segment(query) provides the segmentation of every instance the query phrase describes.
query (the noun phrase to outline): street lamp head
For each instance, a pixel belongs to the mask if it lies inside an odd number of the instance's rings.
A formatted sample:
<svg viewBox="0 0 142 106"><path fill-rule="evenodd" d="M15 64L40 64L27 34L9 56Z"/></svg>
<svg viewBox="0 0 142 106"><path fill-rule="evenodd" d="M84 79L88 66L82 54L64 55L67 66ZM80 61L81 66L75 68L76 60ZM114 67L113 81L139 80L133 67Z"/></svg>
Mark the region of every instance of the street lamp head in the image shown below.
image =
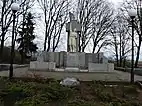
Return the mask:
<svg viewBox="0 0 142 106"><path fill-rule="evenodd" d="M137 16L137 11L134 9L130 9L128 12L129 16L133 18L136 16Z"/></svg>
<svg viewBox="0 0 142 106"><path fill-rule="evenodd" d="M20 8L18 4L16 3L12 3L11 8L12 11L17 12L19 9Z"/></svg>

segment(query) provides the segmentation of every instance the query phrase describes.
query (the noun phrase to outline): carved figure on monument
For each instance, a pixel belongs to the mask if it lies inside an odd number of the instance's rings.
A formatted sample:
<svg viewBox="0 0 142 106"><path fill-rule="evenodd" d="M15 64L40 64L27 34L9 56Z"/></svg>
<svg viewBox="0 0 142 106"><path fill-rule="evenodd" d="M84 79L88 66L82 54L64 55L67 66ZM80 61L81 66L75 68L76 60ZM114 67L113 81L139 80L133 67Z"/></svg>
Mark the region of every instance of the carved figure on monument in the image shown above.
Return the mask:
<svg viewBox="0 0 142 106"><path fill-rule="evenodd" d="M78 32L82 31L81 30L81 26L77 21L76 19L75 21L75 17L73 13L69 12L70 23L69 21L66 25L66 30L68 33L67 47L67 51L70 52L78 52L79 38Z"/></svg>
<svg viewBox="0 0 142 106"><path fill-rule="evenodd" d="M76 46L77 42L76 44L77 40L77 34L75 30L73 32L72 29L70 29L69 43L69 48L70 52L77 52L77 44Z"/></svg>
<svg viewBox="0 0 142 106"><path fill-rule="evenodd" d="M75 17L73 13L69 12L70 22L70 28L69 39L69 43L68 41L69 45L69 51L72 52L77 52L77 35L76 28L71 27L73 26L72 20L75 20Z"/></svg>

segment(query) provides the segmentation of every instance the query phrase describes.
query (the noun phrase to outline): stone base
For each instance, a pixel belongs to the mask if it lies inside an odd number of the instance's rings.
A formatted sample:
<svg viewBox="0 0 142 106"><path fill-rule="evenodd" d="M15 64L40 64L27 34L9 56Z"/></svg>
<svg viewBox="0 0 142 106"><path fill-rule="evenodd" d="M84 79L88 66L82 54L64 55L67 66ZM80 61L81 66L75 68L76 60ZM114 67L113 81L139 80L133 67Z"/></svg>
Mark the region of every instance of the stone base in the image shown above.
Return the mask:
<svg viewBox="0 0 142 106"><path fill-rule="evenodd" d="M65 72L80 72L79 68L67 67L66 69L65 67Z"/></svg>
<svg viewBox="0 0 142 106"><path fill-rule="evenodd" d="M108 71L110 72L114 72L114 64L112 63L108 63Z"/></svg>
<svg viewBox="0 0 142 106"><path fill-rule="evenodd" d="M44 71L42 70L47 71L55 71L55 66L56 66L55 62L45 62L33 61L34 62L30 62L30 70L35 70Z"/></svg>
<svg viewBox="0 0 142 106"><path fill-rule="evenodd" d="M104 64L94 63L90 63L89 62L88 67L89 72L113 72L114 70L114 64L109 63L105 64L104 62Z"/></svg>

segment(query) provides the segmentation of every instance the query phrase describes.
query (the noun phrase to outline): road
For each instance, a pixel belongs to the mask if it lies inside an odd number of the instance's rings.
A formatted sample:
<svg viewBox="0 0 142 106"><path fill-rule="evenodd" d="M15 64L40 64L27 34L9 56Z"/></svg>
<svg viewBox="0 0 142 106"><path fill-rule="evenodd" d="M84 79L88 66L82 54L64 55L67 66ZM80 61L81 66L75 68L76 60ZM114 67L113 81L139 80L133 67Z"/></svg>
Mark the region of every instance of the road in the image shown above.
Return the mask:
<svg viewBox="0 0 142 106"><path fill-rule="evenodd" d="M90 73L86 72L81 73L77 72L79 73L73 72L75 73L67 72L48 72L34 71L30 71L29 72L28 67L23 67L25 68L18 68L14 69L14 76L19 77L37 77L50 78L61 79L65 77L75 77L80 79L81 80L86 81L97 80L112 81L130 81L130 74L126 72L116 71L115 71L112 73L105 73L101 72L97 73L99 72ZM0 76L8 76L9 72L10 71L1 71L0 74ZM135 81L140 80L138 81L142 81L142 76L136 75L135 76Z"/></svg>

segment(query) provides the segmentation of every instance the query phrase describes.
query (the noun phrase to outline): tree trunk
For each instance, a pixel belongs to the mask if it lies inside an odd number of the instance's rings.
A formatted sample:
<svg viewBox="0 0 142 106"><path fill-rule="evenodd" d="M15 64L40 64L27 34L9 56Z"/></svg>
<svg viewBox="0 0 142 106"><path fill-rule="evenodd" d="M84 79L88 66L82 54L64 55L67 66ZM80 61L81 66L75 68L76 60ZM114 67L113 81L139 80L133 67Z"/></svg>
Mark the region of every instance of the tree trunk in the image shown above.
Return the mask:
<svg viewBox="0 0 142 106"><path fill-rule="evenodd" d="M25 63L24 62L24 54L22 50L21 57L21 64Z"/></svg>
<svg viewBox="0 0 142 106"><path fill-rule="evenodd" d="M47 52L51 51L50 50L50 49L51 37L49 35L48 39L48 43Z"/></svg>
<svg viewBox="0 0 142 106"><path fill-rule="evenodd" d="M116 48L116 56L117 68L119 66L119 62L118 53L117 45Z"/></svg>
<svg viewBox="0 0 142 106"><path fill-rule="evenodd" d="M138 47L136 59L135 64L135 68L138 67L138 64L140 52L141 45L141 41L139 41L139 46Z"/></svg>
<svg viewBox="0 0 142 106"><path fill-rule="evenodd" d="M1 44L0 51L0 55L2 59L3 54L4 42L5 37L4 32L3 30L2 35Z"/></svg>
<svg viewBox="0 0 142 106"><path fill-rule="evenodd" d="M122 43L121 45L122 41L121 34L120 36L120 55L119 53L120 57L120 63L119 64L121 68L122 64L122 54L121 56L122 48Z"/></svg>
<svg viewBox="0 0 142 106"><path fill-rule="evenodd" d="M47 33L48 25L46 21L46 10L44 13L45 17L44 15L45 19L45 25L46 23L45 28L45 34L44 47L44 51L46 51L46 49L47 37L48 36Z"/></svg>
<svg viewBox="0 0 142 106"><path fill-rule="evenodd" d="M95 50L96 46L94 45L92 53L95 53Z"/></svg>

